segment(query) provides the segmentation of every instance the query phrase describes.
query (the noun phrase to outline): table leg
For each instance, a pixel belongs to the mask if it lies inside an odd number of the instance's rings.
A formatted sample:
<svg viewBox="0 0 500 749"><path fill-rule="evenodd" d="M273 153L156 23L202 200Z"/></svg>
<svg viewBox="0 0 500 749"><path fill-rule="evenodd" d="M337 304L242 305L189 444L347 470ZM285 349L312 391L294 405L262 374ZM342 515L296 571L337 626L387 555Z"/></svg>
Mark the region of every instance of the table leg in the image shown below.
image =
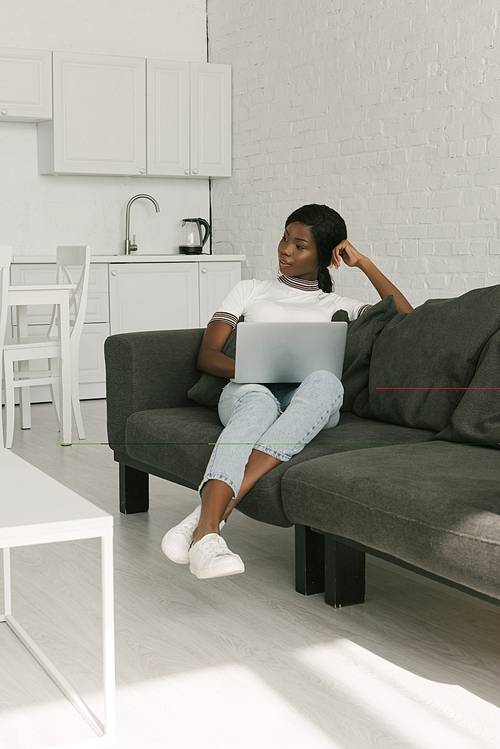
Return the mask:
<svg viewBox="0 0 500 749"><path fill-rule="evenodd" d="M61 357L59 386L60 398L60 417L61 439L62 445L71 445L72 416L71 409L71 362L70 339L69 314L69 295L65 295L60 299L59 310L59 320L58 329Z"/></svg>
<svg viewBox="0 0 500 749"><path fill-rule="evenodd" d="M21 429L31 429L31 416L30 387L23 387L19 389L21 421ZM19 337L24 338L28 336L27 305L20 305L17 309L17 313L18 333ZM19 372L28 372L30 368L30 361L20 361L18 364Z"/></svg>
<svg viewBox="0 0 500 749"><path fill-rule="evenodd" d="M114 745L116 732L115 723L115 656L114 633L114 603L113 580L113 534L111 528L101 539L102 589L103 652L104 713L104 735L110 741L110 745Z"/></svg>
<svg viewBox="0 0 500 749"><path fill-rule="evenodd" d="M0 619L0 621L5 621L5 616L10 616L12 612L11 601L11 576L10 553L10 548L3 548L3 570L4 598L4 608L3 615Z"/></svg>

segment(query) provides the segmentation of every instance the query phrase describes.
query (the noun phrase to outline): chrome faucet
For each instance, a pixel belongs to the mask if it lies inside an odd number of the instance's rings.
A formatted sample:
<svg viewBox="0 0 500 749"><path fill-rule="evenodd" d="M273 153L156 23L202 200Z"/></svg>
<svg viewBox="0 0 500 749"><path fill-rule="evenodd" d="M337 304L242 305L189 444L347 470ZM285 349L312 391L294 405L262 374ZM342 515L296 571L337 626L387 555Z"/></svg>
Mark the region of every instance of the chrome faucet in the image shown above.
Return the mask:
<svg viewBox="0 0 500 749"><path fill-rule="evenodd" d="M133 235L133 243L130 242L130 212L131 204L138 199L145 198L153 202L156 208L156 212L160 212L160 208L156 200L152 197L146 194L138 194L130 199L127 205L126 210L126 226L125 249L125 254L128 255L133 251L135 251L139 248L135 242L135 235Z"/></svg>

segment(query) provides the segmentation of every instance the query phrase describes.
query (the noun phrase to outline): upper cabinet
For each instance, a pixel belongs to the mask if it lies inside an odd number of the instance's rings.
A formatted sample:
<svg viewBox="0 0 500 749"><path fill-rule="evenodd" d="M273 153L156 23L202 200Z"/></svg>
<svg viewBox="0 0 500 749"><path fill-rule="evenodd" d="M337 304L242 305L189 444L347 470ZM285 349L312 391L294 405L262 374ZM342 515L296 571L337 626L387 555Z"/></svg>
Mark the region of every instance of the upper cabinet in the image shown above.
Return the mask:
<svg viewBox="0 0 500 749"><path fill-rule="evenodd" d="M173 62L135 58L66 53L53 53L54 120L38 124L38 148L39 174L85 174L180 177L231 176L231 87L230 66L205 63Z"/></svg>
<svg viewBox="0 0 500 749"><path fill-rule="evenodd" d="M202 63L190 63L191 80L190 95L191 119L191 171L194 175L219 177L231 175L231 69L229 65Z"/></svg>
<svg viewBox="0 0 500 749"><path fill-rule="evenodd" d="M135 175L146 174L145 60L137 58L53 52L53 65L54 119L38 125L38 150L39 174L84 174Z"/></svg>
<svg viewBox="0 0 500 749"><path fill-rule="evenodd" d="M154 175L188 176L190 173L190 62L172 62L148 59L147 64L147 151L148 173Z"/></svg>
<svg viewBox="0 0 500 749"><path fill-rule="evenodd" d="M206 63L172 62L157 60L147 60L147 126L148 174L161 176L202 177L231 176L231 66Z"/></svg>
<svg viewBox="0 0 500 749"><path fill-rule="evenodd" d="M52 113L51 51L47 51L0 48L0 121L17 121L36 122L52 119Z"/></svg>

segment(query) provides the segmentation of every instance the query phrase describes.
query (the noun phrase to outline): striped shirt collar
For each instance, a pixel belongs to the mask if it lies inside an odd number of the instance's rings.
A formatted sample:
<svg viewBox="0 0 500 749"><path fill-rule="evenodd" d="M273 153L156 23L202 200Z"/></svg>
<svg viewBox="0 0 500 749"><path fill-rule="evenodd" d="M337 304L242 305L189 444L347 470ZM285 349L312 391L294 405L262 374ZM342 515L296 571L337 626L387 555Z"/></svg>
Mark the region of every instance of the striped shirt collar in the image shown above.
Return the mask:
<svg viewBox="0 0 500 749"><path fill-rule="evenodd" d="M277 279L280 282L292 288L301 290L306 291L319 291L319 285L317 280L305 280L293 277L289 277L279 273Z"/></svg>

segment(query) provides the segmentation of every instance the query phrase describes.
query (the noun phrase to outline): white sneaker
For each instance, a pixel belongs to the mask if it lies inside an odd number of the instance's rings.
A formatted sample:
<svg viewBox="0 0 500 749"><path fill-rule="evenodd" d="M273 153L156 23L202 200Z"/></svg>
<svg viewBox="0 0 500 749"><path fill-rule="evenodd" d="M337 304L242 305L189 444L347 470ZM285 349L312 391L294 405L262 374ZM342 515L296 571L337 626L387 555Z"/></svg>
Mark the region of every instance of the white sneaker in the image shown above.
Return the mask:
<svg viewBox="0 0 500 749"><path fill-rule="evenodd" d="M199 579L203 579L226 576L244 572L245 568L244 564L240 557L229 550L223 538L215 533L211 533L204 536L190 547L189 551L190 571Z"/></svg>
<svg viewBox="0 0 500 749"><path fill-rule="evenodd" d="M189 560L188 551L193 539L193 533L199 522L201 510L201 503L196 509L179 524L168 531L163 538L161 542L161 546L162 550L167 557L176 563L181 564L189 564ZM220 524L221 531L226 521L224 519Z"/></svg>

